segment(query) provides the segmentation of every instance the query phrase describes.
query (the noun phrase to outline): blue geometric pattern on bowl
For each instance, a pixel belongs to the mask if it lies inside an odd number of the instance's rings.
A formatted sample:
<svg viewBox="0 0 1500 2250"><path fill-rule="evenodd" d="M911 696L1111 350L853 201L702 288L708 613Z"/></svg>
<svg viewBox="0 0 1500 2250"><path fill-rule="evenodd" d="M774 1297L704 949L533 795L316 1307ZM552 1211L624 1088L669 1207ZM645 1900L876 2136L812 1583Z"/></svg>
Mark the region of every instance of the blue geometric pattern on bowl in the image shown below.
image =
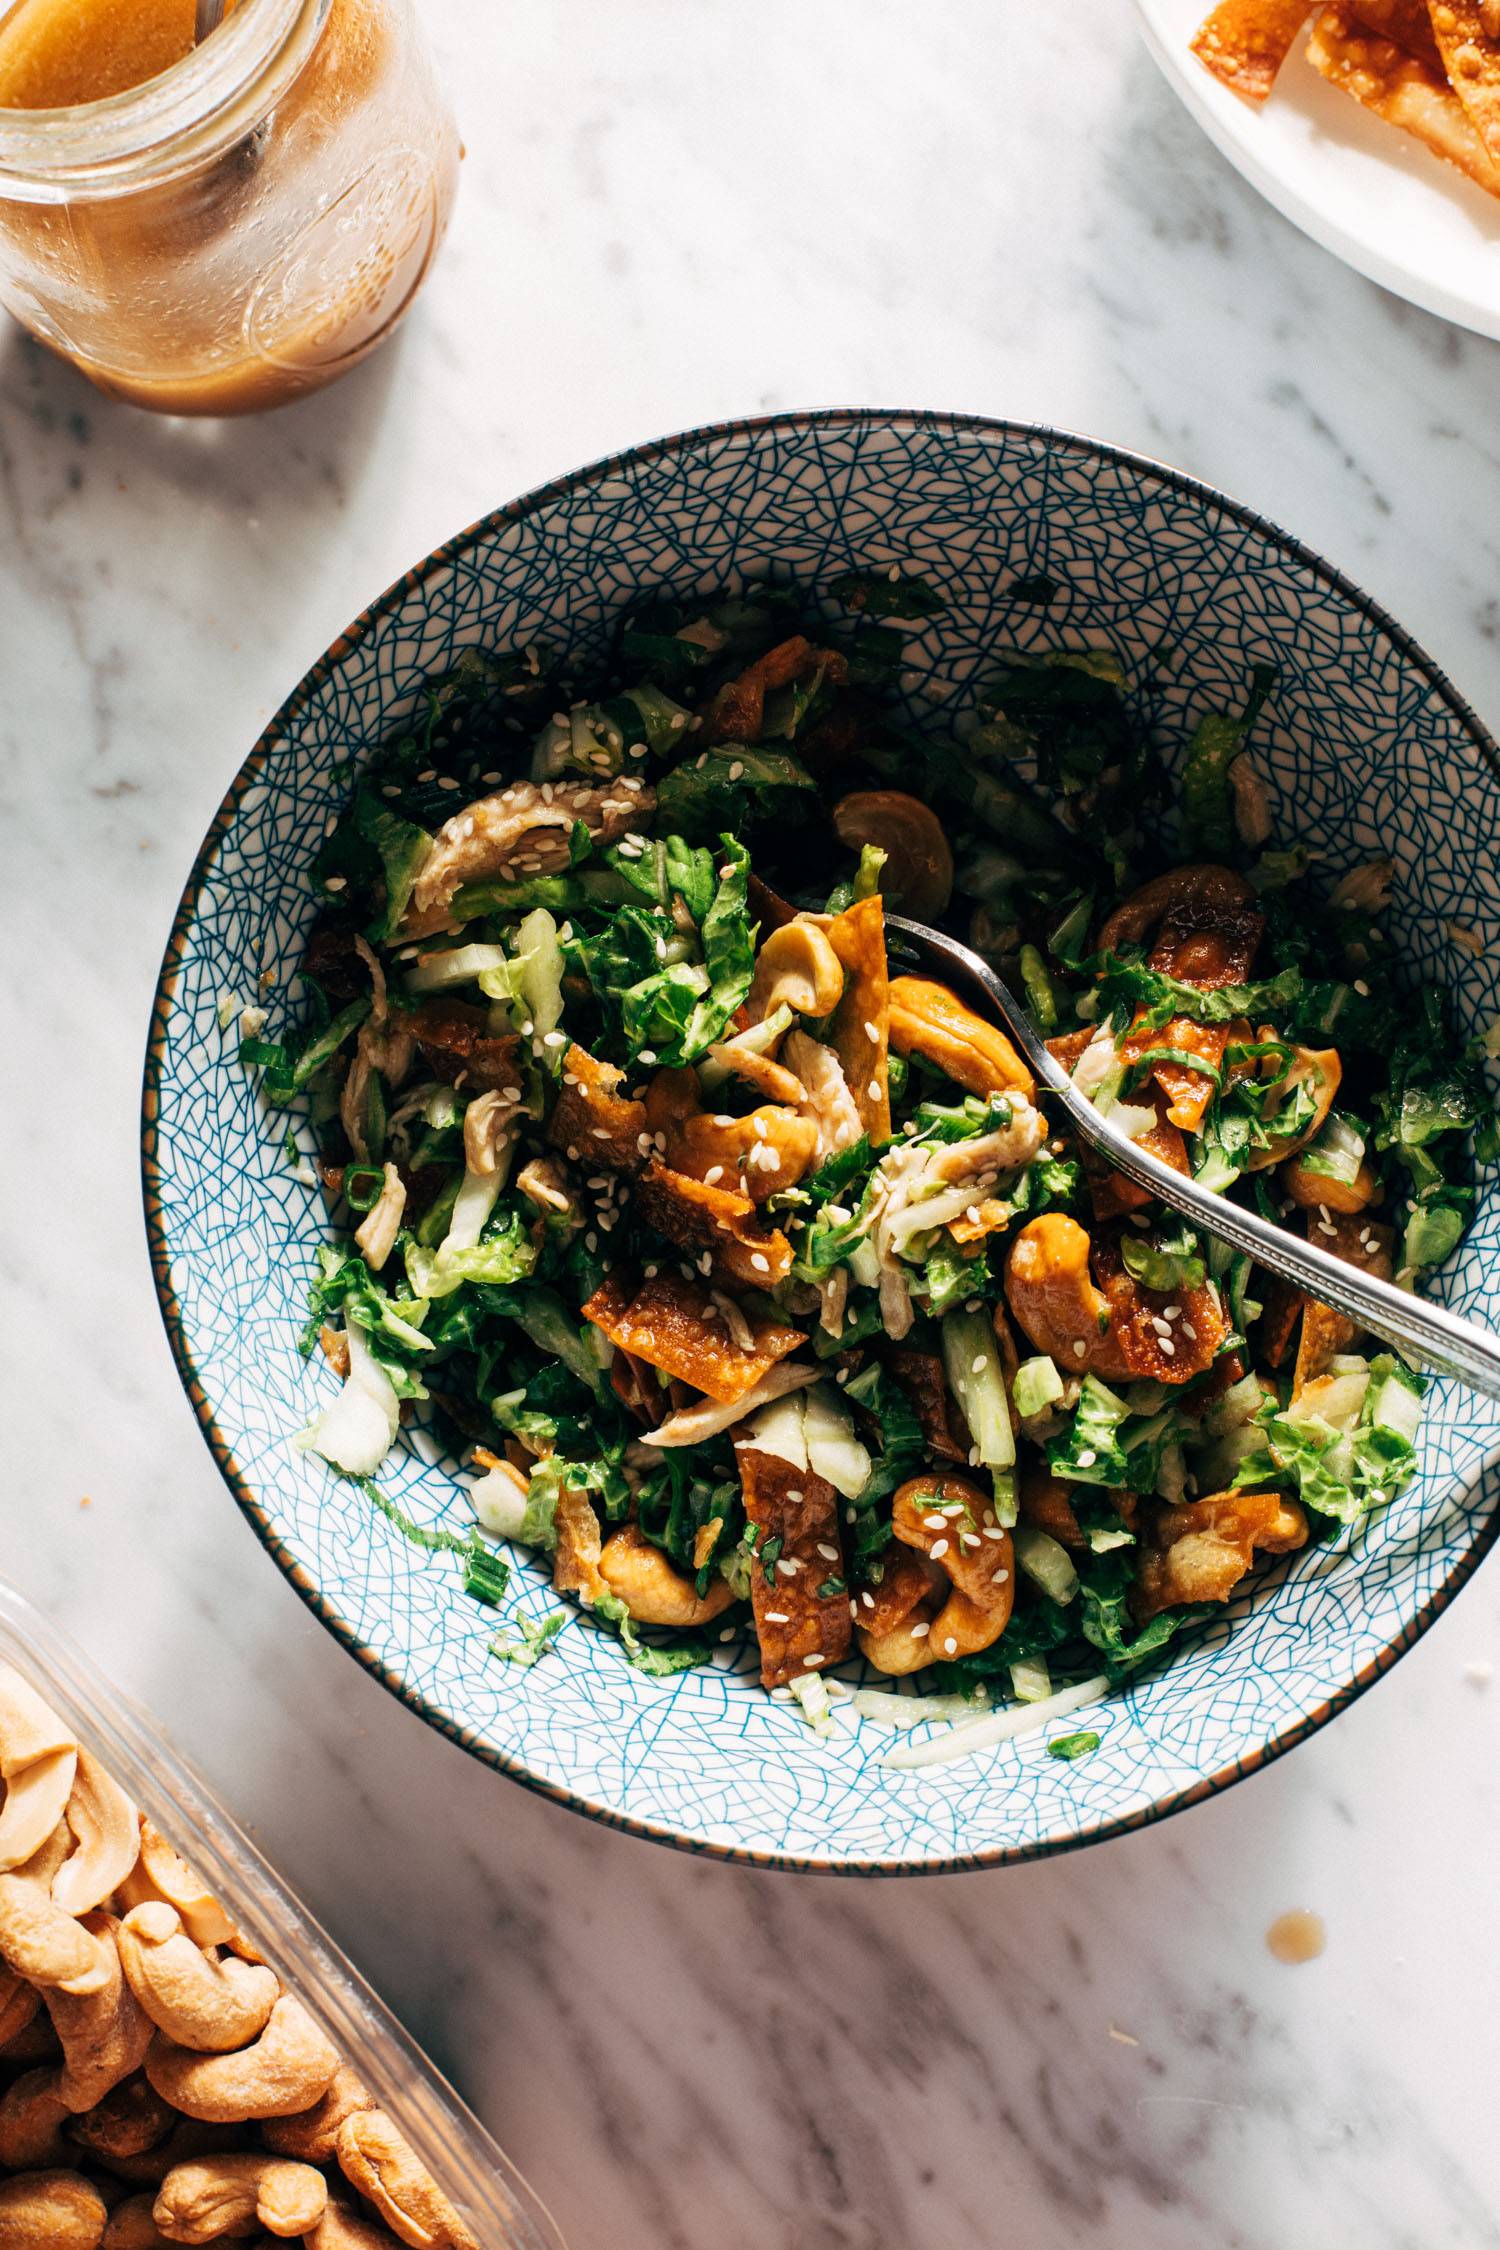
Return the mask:
<svg viewBox="0 0 1500 2250"><path fill-rule="evenodd" d="M349 763L415 707L423 679L467 646L541 640L602 654L617 613L647 588L692 592L778 570L817 584L846 567L895 564L929 574L951 606L910 644L909 708L933 728L1002 644L1109 644L1135 679L1168 673L1153 705L1163 741L1177 748L1204 707L1234 707L1255 660L1274 662L1280 683L1255 738L1283 834L1323 850L1327 874L1387 852L1398 869L1393 931L1410 960L1451 984L1467 1032L1489 1022L1500 946L1500 764L1477 722L1419 649L1327 565L1246 510L1158 466L1048 430L944 417L854 411L789 417L689 434L589 468L498 513L443 548L373 606L305 679L250 756L199 856L165 960L146 1078L144 1149L152 1249L168 1328L184 1379L225 1475L265 1542L330 1628L425 1717L495 1765L585 1811L656 1838L782 1865L894 1872L1004 1862L1115 1833L1191 1802L1302 1738L1396 1659L1465 1578L1493 1537L1500 1413L1449 1385L1433 1394L1420 1479L1350 1544L1306 1551L1183 1647L1166 1670L1088 1716L1102 1746L1080 1764L1053 1760L1037 1735L953 1768L898 1774L882 1765L893 1736L843 1714L826 1740L758 1688L749 1640L720 1648L714 1665L659 1684L628 1668L614 1640L572 1615L555 1654L526 1672L486 1655L497 1618L463 1594L451 1555L426 1556L291 1440L336 1386L329 1367L296 1351L308 1279L326 1230L322 1194L299 1183L217 1016L221 997L265 1002L280 1025L313 909L307 860L347 792ZM381 1482L422 1523L466 1530L470 1511L450 1465L421 1429L405 1434ZM1475 1230L1439 1286L1451 1305L1494 1322L1500 1302L1500 1188L1487 1172ZM505 1606L539 1619L556 1606L542 1568L520 1556ZM1063 589L1045 613L1005 598L1012 580L1046 573ZM1483 960L1451 941L1452 919L1478 933Z"/></svg>

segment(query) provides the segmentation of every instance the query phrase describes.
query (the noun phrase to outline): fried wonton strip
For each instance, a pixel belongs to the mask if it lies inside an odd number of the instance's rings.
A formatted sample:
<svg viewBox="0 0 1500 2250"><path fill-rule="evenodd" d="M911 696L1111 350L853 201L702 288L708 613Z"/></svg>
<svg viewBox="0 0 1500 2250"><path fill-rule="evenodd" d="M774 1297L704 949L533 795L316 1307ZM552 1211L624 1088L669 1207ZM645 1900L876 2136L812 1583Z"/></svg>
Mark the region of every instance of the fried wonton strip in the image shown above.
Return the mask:
<svg viewBox="0 0 1500 2250"><path fill-rule="evenodd" d="M1280 69L1312 9L1308 0L1220 0L1193 38L1192 49L1212 74L1239 96L1258 105L1267 99Z"/></svg>
<svg viewBox="0 0 1500 2250"><path fill-rule="evenodd" d="M1500 168L1492 159L1445 77L1388 41L1370 38L1347 7L1329 7L1317 18L1307 49L1308 58L1324 77L1387 122L1407 132L1491 194L1500 195Z"/></svg>
<svg viewBox="0 0 1500 2250"><path fill-rule="evenodd" d="M636 1210L645 1223L677 1248L708 1253L718 1274L742 1288L771 1289L785 1279L793 1262L790 1242L779 1229L766 1229L757 1217L755 1204L747 1194L673 1170L654 1157L636 1190Z"/></svg>
<svg viewBox="0 0 1500 2250"><path fill-rule="evenodd" d="M557 1544L554 1559L554 1587L560 1591L575 1592L586 1606L592 1607L600 1595L610 1591L600 1572L601 1538L600 1524L586 1492L563 1484L559 1487L555 1517Z"/></svg>
<svg viewBox="0 0 1500 2250"><path fill-rule="evenodd" d="M1149 957L1150 968L1207 992L1246 981L1264 930L1264 917L1243 907L1207 899L1178 909L1164 924ZM1199 1131L1223 1063L1230 1027L1202 1024L1180 1015L1155 1032L1133 1027L1120 1048L1127 1069L1154 1048L1201 1056L1208 1068L1202 1073L1176 1063L1159 1063L1151 1075L1167 1097L1165 1122L1185 1132Z"/></svg>
<svg viewBox="0 0 1500 2250"><path fill-rule="evenodd" d="M845 974L845 989L830 1021L828 1039L841 1064L864 1130L876 1146L890 1139L891 1128L888 1080L888 1048L890 1021L890 993L884 933L884 909L878 893L858 901L833 919L825 932Z"/></svg>
<svg viewBox="0 0 1500 2250"><path fill-rule="evenodd" d="M804 1341L800 1331L769 1321L750 1322L753 1343L748 1347L736 1342L723 1315L707 1291L675 1274L647 1280L633 1293L612 1275L582 1307L582 1316L600 1329L618 1349L646 1362L721 1403L732 1404L746 1397L776 1363L795 1351Z"/></svg>
<svg viewBox="0 0 1500 2250"><path fill-rule="evenodd" d="M519 1038L514 1034L490 1036L488 1010L452 999L429 1000L403 1019L405 1029L415 1038L425 1060L436 1075L451 1084L461 1082L469 1092L503 1091L520 1083Z"/></svg>
<svg viewBox="0 0 1500 2250"><path fill-rule="evenodd" d="M1346 1215L1320 1209L1308 1214L1308 1239L1348 1263L1385 1280L1393 1278L1395 1231L1363 1214ZM1311 1298L1304 1311L1293 1378L1293 1398L1298 1397L1309 1382L1326 1372L1333 1358L1354 1348L1361 1332L1356 1323L1343 1314Z"/></svg>
<svg viewBox="0 0 1500 2250"><path fill-rule="evenodd" d="M624 1074L613 1066L599 1061L575 1044L569 1046L564 1062L561 1086L547 1129L548 1141L575 1161L615 1171L636 1172L643 1165L648 1113L641 1102L619 1096Z"/></svg>
<svg viewBox="0 0 1500 2250"><path fill-rule="evenodd" d="M1141 1554L1134 1608L1142 1625L1164 1609L1200 1602L1225 1602L1252 1564L1256 1550L1278 1554L1294 1551L1306 1543L1309 1528L1301 1507L1276 1492L1252 1493L1222 1492L1194 1502L1160 1508L1153 1513Z"/></svg>
<svg viewBox="0 0 1500 2250"><path fill-rule="evenodd" d="M1098 1285L1110 1309L1110 1331L1091 1361L1104 1380L1153 1379L1168 1385L1179 1385L1211 1368L1229 1331L1218 1289L1210 1282L1169 1292L1152 1291L1134 1281L1124 1270L1117 1232L1100 1230L1093 1235L1091 1260ZM1175 1308L1171 1319L1166 1318L1168 1305Z"/></svg>
<svg viewBox="0 0 1500 2250"><path fill-rule="evenodd" d="M746 1518L756 1532L757 1557L751 1570L751 1598L762 1663L762 1682L768 1689L841 1661L848 1654L852 1629L842 1550L838 1494L832 1485L812 1471L750 1446L736 1444ZM779 1543L767 1568L760 1559L772 1541Z"/></svg>
<svg viewBox="0 0 1500 2250"><path fill-rule="evenodd" d="M1484 9L1474 0L1429 0L1429 22L1449 81L1492 161L1500 164L1500 41L1487 29Z"/></svg>
<svg viewBox="0 0 1500 2250"><path fill-rule="evenodd" d="M1389 40L1429 66L1436 76L1443 74L1444 67L1425 0L1351 0L1352 12L1358 23L1376 35Z"/></svg>

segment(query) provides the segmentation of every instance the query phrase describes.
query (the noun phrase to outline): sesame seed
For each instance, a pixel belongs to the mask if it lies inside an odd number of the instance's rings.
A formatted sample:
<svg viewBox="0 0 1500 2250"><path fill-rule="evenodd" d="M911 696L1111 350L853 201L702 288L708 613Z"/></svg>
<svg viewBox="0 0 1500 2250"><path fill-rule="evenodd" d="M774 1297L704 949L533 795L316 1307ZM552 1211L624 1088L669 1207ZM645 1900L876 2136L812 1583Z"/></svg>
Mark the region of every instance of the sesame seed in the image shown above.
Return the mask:
<svg viewBox="0 0 1500 2250"><path fill-rule="evenodd" d="M1173 1304L1164 1308L1164 1318L1169 1321L1175 1320L1181 1316L1182 1309L1180 1305Z"/></svg>
<svg viewBox="0 0 1500 2250"><path fill-rule="evenodd" d="M944 1537L934 1541L928 1551L934 1560L940 1559L949 1552L950 1541Z"/></svg>
<svg viewBox="0 0 1500 2250"><path fill-rule="evenodd" d="M340 892L347 887L345 878L341 876L332 876L326 880L324 887L328 892Z"/></svg>
<svg viewBox="0 0 1500 2250"><path fill-rule="evenodd" d="M1185 1338L1191 1341L1196 1341L1198 1332L1192 1324L1184 1322L1182 1328L1182 1333Z"/></svg>
<svg viewBox="0 0 1500 2250"><path fill-rule="evenodd" d="M789 1489L785 1496L788 1503L795 1504L801 1503L805 1497L802 1489Z"/></svg>
<svg viewBox="0 0 1500 2250"><path fill-rule="evenodd" d="M863 1025L864 1032L871 1042L878 1045L880 1035L877 1027L873 1022L866 1020Z"/></svg>
<svg viewBox="0 0 1500 2250"><path fill-rule="evenodd" d="M757 1252L752 1254L750 1262L754 1270L760 1273L769 1273L769 1262L764 1254Z"/></svg>
<svg viewBox="0 0 1500 2250"><path fill-rule="evenodd" d="M982 1354L975 1354L971 1363L971 1372L977 1374L984 1372L987 1364L986 1356Z"/></svg>
<svg viewBox="0 0 1500 2250"><path fill-rule="evenodd" d="M1008 1569L1001 1567L991 1574L991 1583L998 1584L1006 1582L1010 1575Z"/></svg>
<svg viewBox="0 0 1500 2250"><path fill-rule="evenodd" d="M816 1546L817 1553L822 1557L831 1561L836 1561L840 1559L838 1547L820 1541Z"/></svg>
<svg viewBox="0 0 1500 2250"><path fill-rule="evenodd" d="M1084 1449L1077 1455L1077 1465L1083 1469L1094 1465L1097 1460L1097 1453L1092 1449Z"/></svg>
<svg viewBox="0 0 1500 2250"><path fill-rule="evenodd" d="M814 1652L803 1659L805 1665L809 1668L821 1667L826 1660L823 1654L819 1652Z"/></svg>
<svg viewBox="0 0 1500 2250"><path fill-rule="evenodd" d="M721 1644L735 1640L738 1629L734 1625L722 1629L717 1637Z"/></svg>
<svg viewBox="0 0 1500 2250"><path fill-rule="evenodd" d="M649 1066L657 1063L657 1055L654 1050L644 1049L640 1051L639 1060L643 1064Z"/></svg>
<svg viewBox="0 0 1500 2250"><path fill-rule="evenodd" d="M735 760L729 767L728 778L733 782L742 778L744 773L744 766L742 761Z"/></svg>
<svg viewBox="0 0 1500 2250"><path fill-rule="evenodd" d="M1163 1354L1170 1358L1175 1356L1175 1345L1169 1336L1160 1340L1160 1349Z"/></svg>
<svg viewBox="0 0 1500 2250"><path fill-rule="evenodd" d="M877 1101L881 1099L882 1090L878 1080L871 1080L868 1089L869 1098L873 1101Z"/></svg>
<svg viewBox="0 0 1500 2250"><path fill-rule="evenodd" d="M868 1590L861 1593L860 1599L867 1608L873 1609L875 1605L873 1596Z"/></svg>
<svg viewBox="0 0 1500 2250"><path fill-rule="evenodd" d="M945 1639L943 1645L945 1653L950 1656L956 1655L958 1645L955 1637L950 1636Z"/></svg>
<svg viewBox="0 0 1500 2250"><path fill-rule="evenodd" d="M787 1577L795 1576L801 1567L800 1562L794 1559L778 1559L775 1567L778 1573Z"/></svg>
<svg viewBox="0 0 1500 2250"><path fill-rule="evenodd" d="M925 1528L940 1530L946 1529L946 1517L940 1513L934 1513L923 1517L922 1521Z"/></svg>
<svg viewBox="0 0 1500 2250"><path fill-rule="evenodd" d="M712 1185L717 1184L723 1177L725 1168L721 1165L714 1165L704 1174L705 1184Z"/></svg>
<svg viewBox="0 0 1500 2250"><path fill-rule="evenodd" d="M1072 1350L1075 1357L1081 1360L1087 1356L1087 1344L1082 1338L1073 1340Z"/></svg>
<svg viewBox="0 0 1500 2250"><path fill-rule="evenodd" d="M983 1535L987 1540L997 1541L1004 1538L1005 1534L1001 1527L986 1524L983 1529Z"/></svg>
<svg viewBox="0 0 1500 2250"><path fill-rule="evenodd" d="M790 1614L766 1611L764 1615L764 1622L772 1624L785 1624L790 1622Z"/></svg>
<svg viewBox="0 0 1500 2250"><path fill-rule="evenodd" d="M911 1637L917 1639L926 1637L930 1632L930 1622L923 1622L911 1627Z"/></svg>
<svg viewBox="0 0 1500 2250"><path fill-rule="evenodd" d="M458 780L448 777L441 777L438 782L439 789L445 791L457 791L460 786Z"/></svg>

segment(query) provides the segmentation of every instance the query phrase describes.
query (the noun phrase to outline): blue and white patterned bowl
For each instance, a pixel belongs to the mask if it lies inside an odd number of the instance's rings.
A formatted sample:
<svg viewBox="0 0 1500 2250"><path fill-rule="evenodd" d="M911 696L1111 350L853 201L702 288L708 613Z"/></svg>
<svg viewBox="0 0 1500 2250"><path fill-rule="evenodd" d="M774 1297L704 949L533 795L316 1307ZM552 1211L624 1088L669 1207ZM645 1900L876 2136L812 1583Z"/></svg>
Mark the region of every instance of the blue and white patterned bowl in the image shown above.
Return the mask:
<svg viewBox="0 0 1500 2250"><path fill-rule="evenodd" d="M778 570L816 583L847 567L898 564L928 573L952 604L912 645L912 715L933 727L999 644L1108 642L1137 677L1174 652L1158 723L1175 746L1205 705L1232 706L1255 659L1275 662L1281 685L1256 735L1284 834L1313 841L1334 871L1387 851L1400 869L1394 927L1407 957L1452 984L1467 1031L1489 1020L1500 937L1500 764L1495 747L1434 665L1367 598L1314 555L1241 507L1159 466L1050 430L942 416L836 411L693 432L596 465L501 510L430 557L364 614L299 685L248 758L197 858L164 961L146 1072L143 1157L151 1246L165 1319L183 1379L226 1480L263 1540L320 1617L387 1686L476 1755L582 1811L650 1837L767 1864L890 1873L1004 1863L1120 1832L1203 1798L1304 1738L1392 1664L1450 1599L1494 1538L1500 1411L1446 1385L1433 1395L1420 1480L1352 1545L1308 1551L1096 1716L1102 1747L1080 1765L1052 1760L1036 1736L951 1768L902 1773L883 1766L891 1735L843 1716L826 1740L758 1688L748 1643L667 1684L642 1678L588 1621L570 1622L554 1655L525 1673L486 1656L495 1616L463 1595L450 1555L425 1556L291 1440L334 1386L330 1370L296 1351L309 1273L326 1224L320 1195L298 1184L216 1013L223 994L254 998L263 969L274 973L273 1028L315 907L304 870L347 790L349 762L414 709L424 678L466 646L538 639L600 653L619 610L646 589L696 590ZM469 1512L451 1467L420 1430L387 1463L386 1489L413 1518L464 1530ZM1440 1285L1450 1304L1494 1321L1500 1312L1500 1186L1490 1172L1475 1231ZM521 1561L507 1602L537 1618L554 1607L543 1571ZM1014 578L1046 573L1064 590L1045 613L1004 598ZM1450 942L1450 918L1478 931L1484 961Z"/></svg>

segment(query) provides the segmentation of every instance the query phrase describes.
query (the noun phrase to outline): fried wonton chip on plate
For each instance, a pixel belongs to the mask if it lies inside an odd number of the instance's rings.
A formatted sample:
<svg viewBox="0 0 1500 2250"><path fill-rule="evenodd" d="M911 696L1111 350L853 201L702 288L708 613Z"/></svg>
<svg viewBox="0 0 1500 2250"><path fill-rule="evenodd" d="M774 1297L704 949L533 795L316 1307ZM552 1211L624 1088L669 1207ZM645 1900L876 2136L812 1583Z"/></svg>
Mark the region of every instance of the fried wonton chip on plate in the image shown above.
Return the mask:
<svg viewBox="0 0 1500 2250"><path fill-rule="evenodd" d="M1429 0L1428 15L1434 39L1450 84L1492 161L1500 165L1500 43L1493 5L1486 7L1478 0Z"/></svg>
<svg viewBox="0 0 1500 2250"><path fill-rule="evenodd" d="M761 1652L763 1685L770 1688L838 1663L848 1654L852 1628L840 1533L839 1496L833 1485L809 1468L740 1442L735 1443L747 1520L756 1532L756 1557L751 1574L752 1607Z"/></svg>
<svg viewBox="0 0 1500 2250"><path fill-rule="evenodd" d="M1306 1543L1309 1529L1302 1508L1275 1491L1258 1493L1226 1491L1191 1502L1153 1510L1140 1559L1135 1611L1142 1625L1164 1609L1196 1603L1225 1601L1252 1565L1256 1550L1274 1554L1296 1551Z"/></svg>
<svg viewBox="0 0 1500 2250"><path fill-rule="evenodd" d="M1363 1214L1351 1215L1319 1210L1308 1213L1308 1239L1340 1259L1382 1279L1391 1280L1394 1269L1395 1230ZM1346 1315L1311 1298L1305 1303L1293 1379L1293 1398L1299 1397L1308 1383L1325 1373L1334 1357L1352 1350L1361 1331Z"/></svg>
<svg viewBox="0 0 1500 2250"><path fill-rule="evenodd" d="M1326 7L1315 22L1306 52L1321 75L1385 121L1405 131L1492 194L1500 195L1500 172L1445 76L1387 39L1370 36L1350 7Z"/></svg>
<svg viewBox="0 0 1500 2250"><path fill-rule="evenodd" d="M710 1292L676 1274L663 1274L642 1282L634 1291L612 1274L582 1307L583 1317L601 1329L616 1347L686 1383L721 1404L734 1404L753 1390L776 1364L796 1350L805 1341L798 1330L768 1320L750 1320L751 1344L737 1342Z"/></svg>
<svg viewBox="0 0 1500 2250"><path fill-rule="evenodd" d="M738 1190L676 1171L654 1157L636 1190L636 1207L646 1223L666 1240L689 1252L708 1253L719 1276L743 1288L772 1289L785 1278L792 1264L792 1249L784 1232L763 1226L752 1199Z"/></svg>
<svg viewBox="0 0 1500 2250"><path fill-rule="evenodd" d="M575 1161L616 1171L635 1172L643 1166L648 1116L642 1102L620 1095L625 1074L613 1065L598 1061L575 1043L569 1046L564 1062L561 1086L547 1129L548 1141Z"/></svg>
<svg viewBox="0 0 1500 2250"><path fill-rule="evenodd" d="M1312 9L1309 0L1221 0L1197 31L1191 46L1207 69L1234 93L1258 105L1268 98L1277 76Z"/></svg>

